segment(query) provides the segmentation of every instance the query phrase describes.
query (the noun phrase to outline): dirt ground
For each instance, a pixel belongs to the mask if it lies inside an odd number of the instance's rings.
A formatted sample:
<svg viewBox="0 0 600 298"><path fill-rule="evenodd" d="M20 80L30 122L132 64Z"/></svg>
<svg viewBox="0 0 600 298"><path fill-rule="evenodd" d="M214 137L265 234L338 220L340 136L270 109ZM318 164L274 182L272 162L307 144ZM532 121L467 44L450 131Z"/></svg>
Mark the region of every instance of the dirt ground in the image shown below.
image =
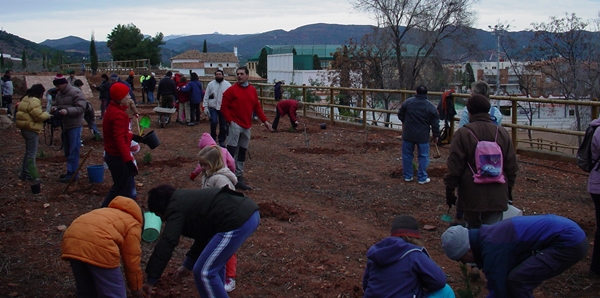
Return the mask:
<svg viewBox="0 0 600 298"><path fill-rule="evenodd" d="M410 214L416 217L422 227L429 225L428 229L421 229L424 242L431 256L447 274L449 283L455 290L465 287L458 264L446 258L441 247L440 236L447 226L439 217L447 211L442 180L448 148L440 147L441 158L432 160L428 170L433 182L426 185L404 182L401 175L400 140L396 133L372 129L366 132L357 128L328 125L324 130L318 125L326 120L303 119L299 132L289 132L289 120L284 117L278 133L271 133L256 122L253 128L245 176L247 183L256 189L245 193L260 205L261 225L238 252L237 289L230 293L230 297L362 297L362 276L365 265L367 248L388 235L391 221L398 214ZM17 179L24 150L24 143L19 131L15 127L0 131L0 176L5 180L0 186L0 297L74 297L74 280L68 264L60 259L61 225L68 226L77 216L99 207L111 184L110 172L105 172L104 183L90 184L84 167L79 180L64 191L66 185L58 182L58 176L65 172L65 159L61 153L43 144L42 134L39 147L45 154L36 161L43 181L41 194L31 195L30 184ZM595 230L594 207L586 191L586 176L574 164L520 157L517 185L514 189L514 203L527 215L553 213L571 218L585 230L592 245ZM159 184L169 183L182 188L199 187L199 182L189 181L189 174L196 166L197 143L201 133L209 131L209 124L205 122L192 127L171 123L165 128L159 128L151 105L140 105L141 114L153 117L152 129L158 136L162 144L152 151L145 145L136 156L140 173L136 178L141 205L144 210L147 190ZM535 297L598 297L600 282L587 276L591 254L591 248L588 257L561 275L542 284L535 292ZM171 274L181 263L192 241L183 239L155 289L154 297L198 297L192 277L179 282L173 280ZM84 130L82 156L92 148L85 166L102 163L103 142L93 140L89 130ZM155 243L142 242L143 253L142 266L144 270ZM479 297L485 296L485 278L473 282L481 291ZM143 160L145 155L151 155L152 161L146 164ZM267 112L268 118L273 119L275 113ZM95 106L99 105L98 100L92 100Z"/></svg>

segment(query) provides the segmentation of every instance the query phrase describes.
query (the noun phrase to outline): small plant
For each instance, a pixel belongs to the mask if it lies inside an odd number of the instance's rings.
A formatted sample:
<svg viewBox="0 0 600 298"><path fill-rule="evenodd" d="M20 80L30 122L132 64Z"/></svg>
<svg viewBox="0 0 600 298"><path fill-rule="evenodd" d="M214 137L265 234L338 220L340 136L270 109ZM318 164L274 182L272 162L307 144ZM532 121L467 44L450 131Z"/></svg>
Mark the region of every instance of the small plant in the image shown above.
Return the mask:
<svg viewBox="0 0 600 298"><path fill-rule="evenodd" d="M461 276L461 280L462 280L464 284L464 288L461 288L456 290L457 296L459 298L474 298L478 297L481 291L482 290L478 287L473 287L468 271L467 266L464 264L460 264Z"/></svg>
<svg viewBox="0 0 600 298"><path fill-rule="evenodd" d="M151 164L150 163L152 160L152 156L150 152L146 152L143 157L143 162L147 164Z"/></svg>
<svg viewBox="0 0 600 298"><path fill-rule="evenodd" d="M47 156L44 151L42 147L38 152L37 157L39 158L43 158L47 157Z"/></svg>
<svg viewBox="0 0 600 298"><path fill-rule="evenodd" d="M33 180L37 180L39 178L39 174L33 161L33 159L28 159L27 163L27 167L29 175Z"/></svg>

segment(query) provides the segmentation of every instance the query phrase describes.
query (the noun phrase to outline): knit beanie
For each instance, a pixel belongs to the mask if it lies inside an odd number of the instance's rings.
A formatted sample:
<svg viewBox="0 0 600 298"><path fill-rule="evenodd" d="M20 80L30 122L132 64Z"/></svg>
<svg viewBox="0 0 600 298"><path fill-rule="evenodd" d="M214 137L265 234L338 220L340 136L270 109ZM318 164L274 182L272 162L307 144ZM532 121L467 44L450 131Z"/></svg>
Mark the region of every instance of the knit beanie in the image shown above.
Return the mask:
<svg viewBox="0 0 600 298"><path fill-rule="evenodd" d="M468 251L470 248L468 229L462 226L458 225L449 228L442 234L441 238L442 242L442 246L447 256L451 259L457 261L461 259Z"/></svg>
<svg viewBox="0 0 600 298"><path fill-rule="evenodd" d="M115 73L114 73L110 75L110 79L113 80L118 80L119 78L119 76Z"/></svg>
<svg viewBox="0 0 600 298"><path fill-rule="evenodd" d="M418 223L416 219L412 216L408 215L401 215L396 217L393 221L391 231L391 236L398 237L403 237L405 236L415 238L421 238L419 231Z"/></svg>
<svg viewBox="0 0 600 298"><path fill-rule="evenodd" d="M484 113L488 113L491 107L491 106L490 102L488 98L482 95L477 94L469 98L467 102L467 108L470 114Z"/></svg>
<svg viewBox="0 0 600 298"><path fill-rule="evenodd" d="M61 74L57 74L54 79L53 81L53 85L56 86L68 83L65 77Z"/></svg>
<svg viewBox="0 0 600 298"><path fill-rule="evenodd" d="M110 98L113 100L120 101L126 97L129 93L129 91L130 91L128 86L122 83L118 82L115 82L110 88Z"/></svg>
<svg viewBox="0 0 600 298"><path fill-rule="evenodd" d="M130 71L129 75L132 76L134 76L136 74L132 71Z"/></svg>

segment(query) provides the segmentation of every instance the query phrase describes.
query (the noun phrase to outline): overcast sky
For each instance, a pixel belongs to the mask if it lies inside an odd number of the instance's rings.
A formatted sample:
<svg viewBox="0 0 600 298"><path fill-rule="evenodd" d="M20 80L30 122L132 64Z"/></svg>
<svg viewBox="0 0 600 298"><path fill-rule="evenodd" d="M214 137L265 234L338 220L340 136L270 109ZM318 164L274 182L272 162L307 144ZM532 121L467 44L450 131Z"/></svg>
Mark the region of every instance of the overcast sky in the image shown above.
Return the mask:
<svg viewBox="0 0 600 298"><path fill-rule="evenodd" d="M279 29L289 31L304 25L318 23L375 25L371 15L354 10L349 0L305 0L299 1L243 0L210 0L194 1L188 0L170 1L158 0L92 1L19 0L0 2L0 27L8 32L37 43L50 39L57 39L72 35L89 40L93 31L97 41L105 41L107 36L116 25L133 23L143 34L153 36L160 31L165 35L192 35L218 32L224 34L238 34L259 33ZM566 12L575 14L585 20L598 18L600 7L600 0L570 0L566 1L546 0L481 0L473 6L478 15L474 27L487 30L488 26L499 22L510 24L511 31L530 30L532 22L547 22L550 16L562 17Z"/></svg>

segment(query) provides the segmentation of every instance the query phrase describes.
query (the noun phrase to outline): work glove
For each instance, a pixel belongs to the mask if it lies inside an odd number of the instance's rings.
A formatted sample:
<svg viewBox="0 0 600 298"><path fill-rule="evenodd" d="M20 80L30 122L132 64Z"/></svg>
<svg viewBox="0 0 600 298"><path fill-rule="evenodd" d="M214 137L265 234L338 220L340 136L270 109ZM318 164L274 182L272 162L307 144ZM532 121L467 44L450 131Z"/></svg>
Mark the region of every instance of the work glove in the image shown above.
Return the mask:
<svg viewBox="0 0 600 298"><path fill-rule="evenodd" d="M190 180L194 181L198 174L194 173L193 171L190 175Z"/></svg>
<svg viewBox="0 0 600 298"><path fill-rule="evenodd" d="M125 163L129 171L131 176L136 176L138 174L138 170L136 165L135 165L133 161L129 161Z"/></svg>
<svg viewBox="0 0 600 298"><path fill-rule="evenodd" d="M210 112L208 108L209 107L205 107L204 109L204 113L205 115L210 117Z"/></svg>
<svg viewBox="0 0 600 298"><path fill-rule="evenodd" d="M446 201L447 205L451 208L454 205L456 205L457 197L454 193L454 189L447 188L446 191Z"/></svg>
<svg viewBox="0 0 600 298"><path fill-rule="evenodd" d="M513 205L512 187L509 186L508 189L509 196L508 200L508 204Z"/></svg>

